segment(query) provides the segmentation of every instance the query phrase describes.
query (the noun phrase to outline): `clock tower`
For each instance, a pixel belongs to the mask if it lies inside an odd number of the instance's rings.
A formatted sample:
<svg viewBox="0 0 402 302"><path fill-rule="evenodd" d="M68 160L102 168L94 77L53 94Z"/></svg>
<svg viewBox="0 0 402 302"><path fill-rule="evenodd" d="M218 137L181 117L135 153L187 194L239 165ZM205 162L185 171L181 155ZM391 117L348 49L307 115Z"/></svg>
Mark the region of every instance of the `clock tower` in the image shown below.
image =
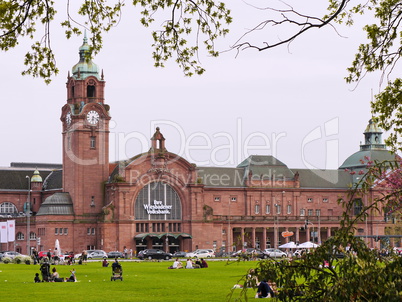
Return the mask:
<svg viewBox="0 0 402 302"><path fill-rule="evenodd" d="M72 76L69 71L66 85L67 89L67 103L62 107L61 122L62 120L63 154L63 191L69 193L73 202L75 216L93 217L100 212L104 204L104 194L103 185L109 174L109 106L104 103L104 91L105 83L103 73L99 74L98 67L86 56L90 48L85 34L83 44L79 49L80 60L72 69Z"/></svg>

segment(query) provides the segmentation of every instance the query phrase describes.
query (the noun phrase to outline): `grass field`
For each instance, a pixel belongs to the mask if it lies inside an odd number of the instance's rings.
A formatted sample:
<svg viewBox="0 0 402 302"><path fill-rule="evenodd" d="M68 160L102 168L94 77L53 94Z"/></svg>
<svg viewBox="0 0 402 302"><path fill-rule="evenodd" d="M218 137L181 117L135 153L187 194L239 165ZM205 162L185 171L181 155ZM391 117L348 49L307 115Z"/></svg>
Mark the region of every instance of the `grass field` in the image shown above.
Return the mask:
<svg viewBox="0 0 402 302"><path fill-rule="evenodd" d="M177 270L167 269L173 261L160 262L136 261L121 262L123 269L123 280L111 281L111 268L103 268L100 260L82 265L73 265L76 270L77 282L71 282L55 283L51 282L37 283L32 282L36 272L40 273L38 265L14 264L0 264L0 284L2 301L64 301L69 302L78 301L175 301L234 301L239 295L241 289L235 289L232 298L228 300L228 296L234 284L238 283L239 279L246 274L248 269L256 266L256 261L237 262L229 264L225 261L208 261L209 268L203 269L181 269ZM64 265L55 266L61 277L69 277L72 266ZM253 298L256 290L250 289L247 296Z"/></svg>

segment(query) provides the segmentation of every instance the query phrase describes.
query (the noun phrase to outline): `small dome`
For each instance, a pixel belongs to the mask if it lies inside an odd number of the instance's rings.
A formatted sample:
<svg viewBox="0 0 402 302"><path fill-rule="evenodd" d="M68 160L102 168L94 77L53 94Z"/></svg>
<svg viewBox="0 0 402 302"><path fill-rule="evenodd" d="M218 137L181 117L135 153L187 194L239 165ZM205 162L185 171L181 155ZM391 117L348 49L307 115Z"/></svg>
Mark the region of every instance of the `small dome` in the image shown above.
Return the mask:
<svg viewBox="0 0 402 302"><path fill-rule="evenodd" d="M85 34L82 45L79 49L79 53L80 59L78 63L73 66L72 71L74 78L79 79L84 79L90 76L94 76L98 78L99 80L99 73L98 66L90 60L87 60L86 55L89 51L90 47L87 42L86 32Z"/></svg>
<svg viewBox="0 0 402 302"><path fill-rule="evenodd" d="M42 177L41 178L40 174L38 170L36 170L35 169L34 174L31 178L31 182L43 182Z"/></svg>
<svg viewBox="0 0 402 302"><path fill-rule="evenodd" d="M382 131L372 119L370 119L364 133L382 133Z"/></svg>

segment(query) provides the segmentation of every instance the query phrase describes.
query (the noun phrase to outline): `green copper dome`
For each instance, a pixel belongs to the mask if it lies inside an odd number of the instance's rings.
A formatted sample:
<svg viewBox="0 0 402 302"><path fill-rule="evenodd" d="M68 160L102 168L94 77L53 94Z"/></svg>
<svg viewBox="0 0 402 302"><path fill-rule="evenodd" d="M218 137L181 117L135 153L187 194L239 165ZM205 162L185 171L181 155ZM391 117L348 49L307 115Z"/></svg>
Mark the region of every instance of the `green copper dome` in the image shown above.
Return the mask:
<svg viewBox="0 0 402 302"><path fill-rule="evenodd" d="M351 169L349 170L363 169L367 167L368 161L375 161L380 162L387 161L391 161L395 160L395 154L394 154L386 149L386 145L382 141L382 131L375 123L372 119L370 119L364 133L365 142L360 144L360 151L357 152L348 157L344 162L338 169Z"/></svg>
<svg viewBox="0 0 402 302"><path fill-rule="evenodd" d="M34 174L31 178L31 182L43 182L42 177L41 178L40 174L38 170L36 170L35 169Z"/></svg>
<svg viewBox="0 0 402 302"><path fill-rule="evenodd" d="M87 42L87 38L85 33L82 46L79 49L79 53L80 59L78 63L74 65L72 69L73 77L76 79L84 79L90 76L94 76L100 79L99 76L98 66L90 60L87 60L86 55L89 51L90 47Z"/></svg>

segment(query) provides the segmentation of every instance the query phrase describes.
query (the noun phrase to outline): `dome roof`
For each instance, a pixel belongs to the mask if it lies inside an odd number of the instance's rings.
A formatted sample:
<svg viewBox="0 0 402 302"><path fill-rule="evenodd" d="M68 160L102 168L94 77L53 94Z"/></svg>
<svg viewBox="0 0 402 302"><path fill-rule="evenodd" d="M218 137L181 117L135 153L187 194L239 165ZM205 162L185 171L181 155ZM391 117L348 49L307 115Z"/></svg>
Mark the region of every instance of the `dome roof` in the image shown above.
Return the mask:
<svg viewBox="0 0 402 302"><path fill-rule="evenodd" d="M34 174L31 178L31 182L43 182L42 177L41 178L40 174L38 170L36 170L35 169Z"/></svg>
<svg viewBox="0 0 402 302"><path fill-rule="evenodd" d="M72 71L73 75L75 79L84 79L90 76L94 76L98 78L99 80L99 73L98 66L85 56L90 52L90 47L87 42L86 32L85 34L82 45L79 49L79 53L80 59L78 63L73 66Z"/></svg>
<svg viewBox="0 0 402 302"><path fill-rule="evenodd" d="M387 150L370 150L362 151L362 150L353 154L347 158L339 168L340 169L363 169L367 167L367 161L375 161L380 162L387 161L391 161L395 160L395 154Z"/></svg>
<svg viewBox="0 0 402 302"><path fill-rule="evenodd" d="M73 204L70 196L69 193L56 193L46 198L36 215L38 216L43 215L74 215L73 206Z"/></svg>
<svg viewBox="0 0 402 302"><path fill-rule="evenodd" d="M360 151L357 152L348 157L344 162L338 169L348 169L352 170L357 169L363 169L367 168L368 162L371 161L383 162L384 161L394 161L396 155L386 149L386 145L382 143L382 131L371 118L363 134L365 139L364 143L360 145Z"/></svg>

